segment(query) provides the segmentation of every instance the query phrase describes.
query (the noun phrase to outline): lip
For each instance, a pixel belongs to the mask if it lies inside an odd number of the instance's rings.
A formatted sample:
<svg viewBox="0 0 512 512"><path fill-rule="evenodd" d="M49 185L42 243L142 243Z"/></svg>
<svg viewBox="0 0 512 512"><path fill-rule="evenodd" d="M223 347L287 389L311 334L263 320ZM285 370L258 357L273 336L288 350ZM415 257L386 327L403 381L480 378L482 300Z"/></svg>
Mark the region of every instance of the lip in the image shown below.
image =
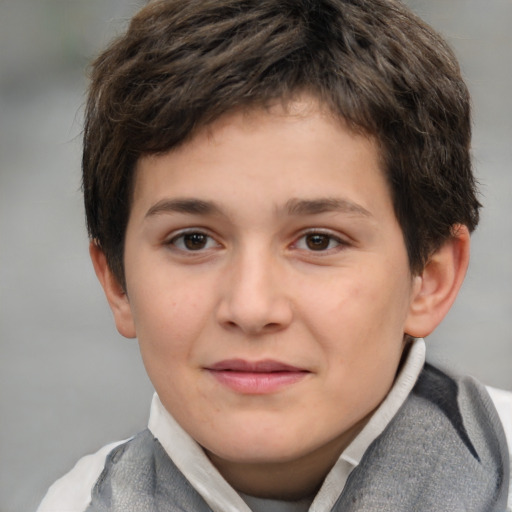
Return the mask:
<svg viewBox="0 0 512 512"><path fill-rule="evenodd" d="M274 360L265 360L252 362L240 359L231 359L218 362L206 368L205 369L221 384L236 392L244 394L267 394L274 393L284 388L294 384L306 378L310 371Z"/></svg>

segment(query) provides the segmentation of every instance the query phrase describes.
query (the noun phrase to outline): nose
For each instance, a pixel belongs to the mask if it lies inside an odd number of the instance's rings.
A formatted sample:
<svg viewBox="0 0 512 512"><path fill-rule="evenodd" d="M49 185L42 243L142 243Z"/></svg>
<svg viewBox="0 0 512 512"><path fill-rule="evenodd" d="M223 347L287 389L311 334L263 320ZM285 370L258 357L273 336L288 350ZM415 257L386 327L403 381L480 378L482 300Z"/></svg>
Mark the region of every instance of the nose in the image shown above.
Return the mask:
<svg viewBox="0 0 512 512"><path fill-rule="evenodd" d="M292 301L287 289L284 269L270 251L253 251L247 250L231 261L222 286L222 294L218 310L218 321L226 328L233 330L239 330L247 335L254 336L276 332L284 329L290 325L293 317Z"/></svg>

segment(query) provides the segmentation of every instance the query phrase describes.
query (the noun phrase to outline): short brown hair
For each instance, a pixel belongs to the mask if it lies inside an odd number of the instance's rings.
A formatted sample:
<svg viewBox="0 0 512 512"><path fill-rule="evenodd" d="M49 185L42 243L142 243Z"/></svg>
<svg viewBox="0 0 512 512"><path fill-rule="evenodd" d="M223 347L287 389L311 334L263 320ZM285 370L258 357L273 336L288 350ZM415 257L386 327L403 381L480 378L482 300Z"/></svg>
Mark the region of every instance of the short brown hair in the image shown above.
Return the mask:
<svg viewBox="0 0 512 512"><path fill-rule="evenodd" d="M112 43L93 64L84 135L83 184L89 236L101 246L116 277L124 285L123 254L124 238L130 210L134 166L141 155L166 152L194 135L196 130L235 108L264 106L278 99L285 101L301 91L314 95L355 130L375 137L379 144L397 218L402 227L412 272L419 273L432 252L451 236L454 224L464 224L472 231L478 222L478 202L470 155L471 122L469 96L454 55L443 39L396 0L153 0L134 17L126 33Z"/></svg>

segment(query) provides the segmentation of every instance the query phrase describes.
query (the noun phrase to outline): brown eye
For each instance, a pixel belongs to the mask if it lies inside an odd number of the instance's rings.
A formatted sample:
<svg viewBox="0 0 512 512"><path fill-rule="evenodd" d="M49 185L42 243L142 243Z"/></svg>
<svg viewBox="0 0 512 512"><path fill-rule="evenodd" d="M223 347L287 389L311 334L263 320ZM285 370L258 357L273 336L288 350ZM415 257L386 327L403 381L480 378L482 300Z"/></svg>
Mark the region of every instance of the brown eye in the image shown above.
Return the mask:
<svg viewBox="0 0 512 512"><path fill-rule="evenodd" d="M328 249L332 239L329 235L317 233L315 234L305 235L305 242L308 249L315 251L319 251Z"/></svg>
<svg viewBox="0 0 512 512"><path fill-rule="evenodd" d="M294 244L294 248L304 251L315 252L321 252L341 248L348 245L348 243L333 234L319 231L311 231L302 235Z"/></svg>
<svg viewBox="0 0 512 512"><path fill-rule="evenodd" d="M206 245L208 240L208 236L202 233L191 233L183 235L183 241L186 248L190 250L198 250L203 249Z"/></svg>
<svg viewBox="0 0 512 512"><path fill-rule="evenodd" d="M198 231L189 231L181 234L173 238L170 242L171 245L182 251L199 251L219 246L217 243L212 237L205 233Z"/></svg>

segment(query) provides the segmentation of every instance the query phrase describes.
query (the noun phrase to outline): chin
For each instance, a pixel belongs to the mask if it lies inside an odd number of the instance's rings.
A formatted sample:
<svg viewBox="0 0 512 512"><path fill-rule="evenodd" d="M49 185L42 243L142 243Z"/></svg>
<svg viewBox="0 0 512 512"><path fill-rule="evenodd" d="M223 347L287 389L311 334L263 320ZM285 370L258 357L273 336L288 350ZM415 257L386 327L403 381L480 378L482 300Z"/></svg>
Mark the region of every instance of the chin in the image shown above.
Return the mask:
<svg viewBox="0 0 512 512"><path fill-rule="evenodd" d="M308 446L304 444L304 439L300 440L291 435L284 436L273 434L263 435L259 432L253 435L239 436L234 441L228 437L224 437L224 443L212 443L208 445L213 449L203 445L203 447L209 455L213 454L217 457L229 462L240 464L268 464L289 462L300 458L308 452ZM225 441L230 439L230 443ZM313 446L310 450L314 450Z"/></svg>

